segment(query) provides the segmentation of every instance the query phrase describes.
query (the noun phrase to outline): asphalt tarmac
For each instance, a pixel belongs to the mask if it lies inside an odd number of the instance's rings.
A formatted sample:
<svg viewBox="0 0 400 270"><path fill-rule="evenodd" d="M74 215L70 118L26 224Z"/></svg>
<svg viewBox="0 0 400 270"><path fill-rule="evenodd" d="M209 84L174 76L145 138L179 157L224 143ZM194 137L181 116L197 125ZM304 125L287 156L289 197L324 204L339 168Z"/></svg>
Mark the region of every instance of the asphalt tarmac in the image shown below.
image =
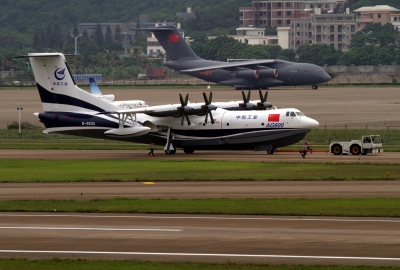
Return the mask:
<svg viewBox="0 0 400 270"><path fill-rule="evenodd" d="M393 218L355 218L239 216L87 214L0 213L0 258L46 258L129 259L164 261L237 262L289 264L358 265L400 266L400 220ZM211 198L215 197L316 198L343 197L399 197L399 181L304 182L264 182L156 183L152 185L137 183L4 184L0 184L0 200L19 199L79 199L108 198L121 196L151 198ZM321 88L315 91L306 86L297 88L270 90L268 100L279 108L293 106L321 123L332 122L400 119L400 92L398 88L382 87ZM400 163L400 153L383 153L379 155L355 156L336 156L324 153L308 154L304 160L296 153L277 153L269 156L262 152L242 151L197 151L190 156L179 151L172 156L157 150L154 159L213 159L274 162L278 161L299 162ZM0 159L127 159L134 160L148 158L147 151L0 150ZM32 114L43 110L36 90L0 90L0 129L18 118L17 107L24 107L21 120L37 123L37 119ZM106 88L103 94L116 94L117 100L134 99L146 100L150 105L178 103L180 93L190 95L190 101L202 102L202 92L210 92L203 89L140 89L124 90ZM240 100L241 92L230 89L213 89L213 101ZM252 99L258 99L258 91L252 91Z"/></svg>
<svg viewBox="0 0 400 270"><path fill-rule="evenodd" d="M55 257L75 259L79 258L109 260L128 260L221 262L284 264L355 265L400 266L399 243L400 220L387 218L339 218L311 217L237 216L177 215L93 214L84 214L2 213L0 217L1 246L0 251L0 258L51 258Z"/></svg>
<svg viewBox="0 0 400 270"><path fill-rule="evenodd" d="M395 198L400 198L400 181L396 180L384 181L203 181L181 182L113 182L57 183L0 183L0 200L42 200L59 199L72 200L108 199L119 197L157 199L167 199L171 198L180 199L205 198L370 198L374 197Z"/></svg>
<svg viewBox="0 0 400 270"><path fill-rule="evenodd" d="M400 119L400 117L396 112L400 112L400 88L380 86L372 87L321 87L317 90L311 90L310 85L294 88L270 88L268 96L268 101L278 108L297 108L306 115L317 120L321 124L329 122L362 121ZM228 88L203 89L199 88L175 89L140 89L136 88L128 89L120 89L106 88L99 86L104 94L114 94L117 100L130 100L135 99L144 100L151 106L166 104L179 103L179 93L185 96L188 92L190 102L204 102L202 93L213 91L213 102L238 100L242 100L241 92ZM43 111L38 92L35 88L30 90L15 88L11 90L0 90L0 128L5 128L7 123L18 121L18 114L17 107L22 107L21 120L41 125L33 113ZM258 91L252 91L250 97L254 100L259 99Z"/></svg>
<svg viewBox="0 0 400 270"><path fill-rule="evenodd" d="M17 149L0 149L0 159L22 159L61 160L66 159L85 160L89 159L96 160L105 160L109 159L118 160L141 160L145 159L164 160L198 159L207 160L247 161L248 162L328 162L353 163L373 163L400 164L400 153L396 152L386 152L379 154L355 155L334 155L329 153L319 152L308 153L303 160L299 152L280 152L269 155L265 152L243 151L196 151L192 154L186 154L181 150L177 150L176 154L172 155L166 155L163 150L155 150L155 156L148 156L148 150L39 150Z"/></svg>

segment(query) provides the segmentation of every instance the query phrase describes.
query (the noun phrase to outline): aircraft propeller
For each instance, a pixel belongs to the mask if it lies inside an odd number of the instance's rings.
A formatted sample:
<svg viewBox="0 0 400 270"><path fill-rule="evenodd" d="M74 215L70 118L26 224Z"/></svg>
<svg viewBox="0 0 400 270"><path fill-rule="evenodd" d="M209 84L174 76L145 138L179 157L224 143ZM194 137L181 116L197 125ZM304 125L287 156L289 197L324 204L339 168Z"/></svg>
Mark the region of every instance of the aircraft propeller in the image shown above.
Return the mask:
<svg viewBox="0 0 400 270"><path fill-rule="evenodd" d="M187 93L186 97L184 101L183 98L181 94L179 94L180 97L181 107L177 107L177 109L181 111L182 115L181 121L181 125L183 126L185 117L186 117L187 122L190 127L191 123L187 114L188 111L193 109L192 107L188 106L187 107L188 101L188 99L189 97Z"/></svg>
<svg viewBox="0 0 400 270"><path fill-rule="evenodd" d="M217 107L216 106L211 104L212 100L212 93L211 91L208 99L205 92L203 92L204 102L205 100L205 105L202 105L201 108L205 110L206 114L205 122L207 125L208 121L208 115L210 115L211 123L214 124L215 122L213 116L211 112L212 110L216 110Z"/></svg>
<svg viewBox="0 0 400 270"><path fill-rule="evenodd" d="M239 103L239 106L245 109L246 110L250 110L255 106L254 104L249 102L250 100L250 90L249 90L246 98L244 91L242 91L243 103Z"/></svg>
<svg viewBox="0 0 400 270"><path fill-rule="evenodd" d="M257 103L257 106L261 109L265 110L267 108L271 108L272 106L272 104L268 102L267 101L268 91L266 91L263 97L262 92L263 91L259 90L260 102Z"/></svg>

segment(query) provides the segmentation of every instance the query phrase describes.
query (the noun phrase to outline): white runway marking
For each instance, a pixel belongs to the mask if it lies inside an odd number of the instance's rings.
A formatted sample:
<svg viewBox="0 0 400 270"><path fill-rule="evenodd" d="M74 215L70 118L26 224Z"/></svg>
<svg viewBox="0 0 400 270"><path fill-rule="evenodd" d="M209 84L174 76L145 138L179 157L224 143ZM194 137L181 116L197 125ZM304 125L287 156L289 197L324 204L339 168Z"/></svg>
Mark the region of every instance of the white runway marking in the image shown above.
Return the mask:
<svg viewBox="0 0 400 270"><path fill-rule="evenodd" d="M199 219L222 220L272 220L295 221L319 221L342 222L377 222L400 223L400 219L390 219L386 218L378 219L366 219L362 217L359 219L345 218L347 217L339 218L312 218L295 216L295 217L243 217L225 216L227 217L217 216L175 216L172 213L171 216L164 216L150 215L146 216L140 215L98 215L60 214L36 214L0 214L0 216L19 217L70 217L93 218L137 218L160 219Z"/></svg>
<svg viewBox="0 0 400 270"><path fill-rule="evenodd" d="M288 255L275 255L253 254L218 254L196 253L175 253L141 252L119 252L97 251L57 251L35 250L0 250L0 253L27 253L60 254L76 254L109 255L140 255L173 256L182 256L213 257L241 257L264 258L285 258L308 259L324 259L347 260L370 260L393 261L400 261L400 258L369 257L357 257L335 256L310 256Z"/></svg>
<svg viewBox="0 0 400 270"><path fill-rule="evenodd" d="M179 232L183 230L173 229L153 229L133 228L96 228L76 227L13 227L7 226L9 227L0 227L0 229L14 229L35 230L83 230L104 231L151 231L170 232Z"/></svg>

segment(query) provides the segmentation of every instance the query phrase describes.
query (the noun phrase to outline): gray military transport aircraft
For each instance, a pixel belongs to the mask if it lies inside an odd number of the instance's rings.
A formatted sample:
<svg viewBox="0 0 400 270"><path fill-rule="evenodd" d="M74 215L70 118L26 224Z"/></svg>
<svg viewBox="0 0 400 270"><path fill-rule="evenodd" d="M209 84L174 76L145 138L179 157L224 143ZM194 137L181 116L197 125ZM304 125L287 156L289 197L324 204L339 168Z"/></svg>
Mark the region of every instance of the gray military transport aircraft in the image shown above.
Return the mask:
<svg viewBox="0 0 400 270"><path fill-rule="evenodd" d="M277 59L252 60L236 62L224 62L207 60L203 59L196 55L183 38L176 27L172 25L165 25L157 27L140 29L144 31L151 31L165 50L171 60L163 64L170 68L204 80L225 85L234 86L236 90L249 89L264 89L275 86L287 86L312 85L312 89L318 89L318 83L323 83L328 81L332 78L321 67L307 63L298 63Z"/></svg>

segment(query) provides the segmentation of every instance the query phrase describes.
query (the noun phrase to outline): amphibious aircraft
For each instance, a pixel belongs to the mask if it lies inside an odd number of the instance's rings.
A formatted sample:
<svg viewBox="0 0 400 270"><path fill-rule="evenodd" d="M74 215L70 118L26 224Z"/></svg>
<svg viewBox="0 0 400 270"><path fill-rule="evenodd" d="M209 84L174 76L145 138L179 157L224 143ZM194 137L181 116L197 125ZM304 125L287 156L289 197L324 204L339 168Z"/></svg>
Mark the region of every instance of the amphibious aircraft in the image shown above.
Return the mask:
<svg viewBox="0 0 400 270"><path fill-rule="evenodd" d="M186 42L176 27L172 25L164 25L157 27L140 29L143 31L151 31L157 39L166 52L171 61L165 62L164 65L172 69L209 82L213 82L225 85L234 86L236 90L243 89L264 89L275 86L287 86L312 85L312 89L318 89L318 83L323 83L328 81L332 78L321 67L307 63L298 63L277 59L252 60L237 62L223 62L207 60L203 59L196 55Z"/></svg>
<svg viewBox="0 0 400 270"><path fill-rule="evenodd" d="M276 148L285 146L301 141L310 129L320 125L317 121L306 116L295 108L270 110L259 109L263 106L270 107L270 103L261 100L254 104L246 98L245 102L228 102L230 107L240 107L241 111L218 108L218 103L212 103L212 93L208 96L203 92L204 102L196 103L188 103L188 95L184 98L180 95L180 104L153 106L140 108L122 109L107 101L96 97L78 87L75 82L67 65L64 54L60 53L30 53L26 56L30 59L31 64L44 111L35 114L45 126L44 133L60 133L80 136L136 142L141 143L164 145L165 154L172 154L176 153L176 147L183 148L185 153L192 153L196 150L228 150L251 149L262 151L272 154ZM252 110L255 106L257 110Z"/></svg>

